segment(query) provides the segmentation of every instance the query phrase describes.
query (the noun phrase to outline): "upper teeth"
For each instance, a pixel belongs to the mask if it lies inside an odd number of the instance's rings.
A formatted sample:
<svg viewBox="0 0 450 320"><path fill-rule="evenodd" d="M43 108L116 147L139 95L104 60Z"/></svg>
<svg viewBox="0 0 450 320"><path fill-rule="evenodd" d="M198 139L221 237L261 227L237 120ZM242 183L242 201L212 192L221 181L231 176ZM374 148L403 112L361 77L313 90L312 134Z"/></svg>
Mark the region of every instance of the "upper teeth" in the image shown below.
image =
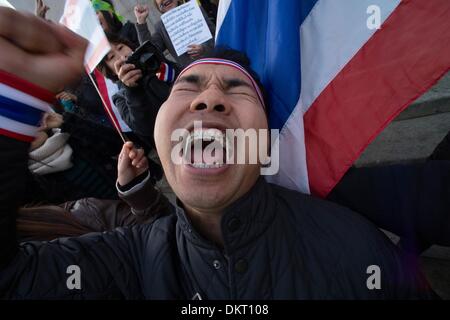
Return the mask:
<svg viewBox="0 0 450 320"><path fill-rule="evenodd" d="M225 143L227 147L224 154L229 154L232 150L232 144L226 136L221 130L213 128L196 128L187 136L185 140L184 153L185 158L190 164L191 160L191 147L194 146L194 148L201 148L203 152L203 141L211 141L217 144L212 148L220 148L225 149ZM212 164L200 163L193 163L192 165L197 168L218 168L223 166L223 160L218 163L216 162Z"/></svg>
<svg viewBox="0 0 450 320"><path fill-rule="evenodd" d="M210 129L198 129L191 132L189 136L187 136L185 147L187 151L190 148L194 142L200 140L201 142L206 141L216 141L220 143L223 149L224 145L225 135L220 130L212 128L208 128Z"/></svg>

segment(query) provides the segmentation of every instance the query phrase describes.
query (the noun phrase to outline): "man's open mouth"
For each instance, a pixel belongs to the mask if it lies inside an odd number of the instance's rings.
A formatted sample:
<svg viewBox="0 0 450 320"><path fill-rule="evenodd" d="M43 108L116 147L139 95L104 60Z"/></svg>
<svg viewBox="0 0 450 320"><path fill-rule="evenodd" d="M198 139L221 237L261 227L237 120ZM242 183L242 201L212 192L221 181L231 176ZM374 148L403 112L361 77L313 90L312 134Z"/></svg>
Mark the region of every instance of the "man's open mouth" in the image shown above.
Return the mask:
<svg viewBox="0 0 450 320"><path fill-rule="evenodd" d="M227 148L229 154L231 144L227 142L225 131L225 129L200 127L200 128L195 127L186 138L183 150L183 159L184 163L198 169L215 169L225 167L227 164Z"/></svg>

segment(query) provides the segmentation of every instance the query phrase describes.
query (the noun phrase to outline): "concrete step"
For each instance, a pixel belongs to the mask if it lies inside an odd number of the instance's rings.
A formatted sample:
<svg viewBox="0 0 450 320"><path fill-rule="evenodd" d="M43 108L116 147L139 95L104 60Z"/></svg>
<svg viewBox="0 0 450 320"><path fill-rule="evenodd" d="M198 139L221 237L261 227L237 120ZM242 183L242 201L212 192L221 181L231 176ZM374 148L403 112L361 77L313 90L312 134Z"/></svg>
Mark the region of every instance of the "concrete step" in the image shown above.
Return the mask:
<svg viewBox="0 0 450 320"><path fill-rule="evenodd" d="M354 165L359 166L371 166L405 162L416 161L427 158L450 130L450 112L446 112L427 116L392 122L366 149Z"/></svg>
<svg viewBox="0 0 450 320"><path fill-rule="evenodd" d="M406 109L368 146L364 152L356 162L355 166L369 166L396 163L416 161L424 159L429 156L437 145L445 136L450 130L450 71L434 86L430 90L420 97L410 106Z"/></svg>
<svg viewBox="0 0 450 320"><path fill-rule="evenodd" d="M447 112L450 112L450 71L435 85L423 95L420 97L399 115L394 121L398 121L421 117L431 115Z"/></svg>

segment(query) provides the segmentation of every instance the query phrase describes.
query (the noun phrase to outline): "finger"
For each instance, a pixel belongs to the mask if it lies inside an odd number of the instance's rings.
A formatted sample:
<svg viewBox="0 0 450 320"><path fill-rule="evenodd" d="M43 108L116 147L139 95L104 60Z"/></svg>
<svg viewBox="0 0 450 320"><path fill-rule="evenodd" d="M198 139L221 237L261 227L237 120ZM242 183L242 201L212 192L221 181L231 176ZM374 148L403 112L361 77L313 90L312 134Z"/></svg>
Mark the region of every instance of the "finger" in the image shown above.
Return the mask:
<svg viewBox="0 0 450 320"><path fill-rule="evenodd" d="M126 75L119 76L119 78L123 83L127 83L135 76L140 72L138 70L134 70L132 71L131 71L125 74Z"/></svg>
<svg viewBox="0 0 450 320"><path fill-rule="evenodd" d="M137 154L135 150L136 149L132 149L128 154L129 158L132 160L134 160L136 158Z"/></svg>
<svg viewBox="0 0 450 320"><path fill-rule="evenodd" d="M10 42L0 37L0 46L1 50L0 59L0 69L5 71L16 75L30 81L34 80L30 76L26 69L26 65L29 60L30 55L26 52L21 49ZM0 23L1 26L1 20Z"/></svg>
<svg viewBox="0 0 450 320"><path fill-rule="evenodd" d="M132 161L132 165L136 167L138 167L138 164L142 161L144 156L143 153L140 155L138 154Z"/></svg>
<svg viewBox="0 0 450 320"><path fill-rule="evenodd" d="M134 87L138 86L138 81L141 79L141 75L136 75L138 76L134 77L128 81L124 82L128 87Z"/></svg>
<svg viewBox="0 0 450 320"><path fill-rule="evenodd" d="M120 67L118 72L117 75L119 79L123 79L126 75L131 70L135 69L134 65L128 64L122 64L122 66Z"/></svg>
<svg viewBox="0 0 450 320"><path fill-rule="evenodd" d="M125 64L123 62L120 68L119 73L125 74L126 73L130 71L131 70L136 69L135 65L131 64Z"/></svg>
<svg viewBox="0 0 450 320"><path fill-rule="evenodd" d="M135 166L138 168L147 168L148 166L148 162L146 158L145 157Z"/></svg>
<svg viewBox="0 0 450 320"><path fill-rule="evenodd" d="M134 147L134 143L132 141L128 141L124 143L123 148L125 148L127 153L128 154Z"/></svg>
<svg viewBox="0 0 450 320"><path fill-rule="evenodd" d="M127 83L131 81L137 77L139 77L142 73L142 71L140 70L133 70L131 71L130 71L123 76L121 77L119 76L122 82Z"/></svg>
<svg viewBox="0 0 450 320"><path fill-rule="evenodd" d="M120 69L123 64L124 64L124 60L122 59L120 59L114 62L114 68L117 75L120 73Z"/></svg>
<svg viewBox="0 0 450 320"><path fill-rule="evenodd" d="M133 144L131 142L127 142L123 145L120 155L119 153L119 157L118 164L119 170L122 169L126 168L130 163L131 161L129 157L130 150L133 148Z"/></svg>
<svg viewBox="0 0 450 320"><path fill-rule="evenodd" d="M65 47L65 53L70 56L78 60L83 61L89 42L85 39L77 34L66 27L62 25L55 24L51 24L51 27L59 40L60 40Z"/></svg>
<svg viewBox="0 0 450 320"><path fill-rule="evenodd" d="M143 149L141 147L140 149L136 149L136 156L134 160L137 162L140 162L145 155L145 153Z"/></svg>
<svg viewBox="0 0 450 320"><path fill-rule="evenodd" d="M138 81L142 78L142 74L137 74L137 75L124 82L125 83L126 83L130 86L136 86Z"/></svg>
<svg viewBox="0 0 450 320"><path fill-rule="evenodd" d="M19 46L22 50L34 53L48 53L60 51L63 47L59 39L55 35L54 29L50 23L33 15L19 12L9 8L0 7L0 36ZM16 27L20 25L20 28Z"/></svg>

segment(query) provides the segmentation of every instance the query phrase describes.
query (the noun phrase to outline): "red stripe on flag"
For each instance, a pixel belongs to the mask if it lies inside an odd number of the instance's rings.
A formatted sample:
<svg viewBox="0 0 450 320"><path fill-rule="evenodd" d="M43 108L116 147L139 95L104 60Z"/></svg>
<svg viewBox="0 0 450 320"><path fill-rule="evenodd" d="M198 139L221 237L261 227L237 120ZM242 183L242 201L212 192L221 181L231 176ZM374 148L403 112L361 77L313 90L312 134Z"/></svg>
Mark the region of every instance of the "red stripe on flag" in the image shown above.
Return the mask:
<svg viewBox="0 0 450 320"><path fill-rule="evenodd" d="M105 106L109 109L109 113L107 110L107 114L108 114L110 119L115 127L121 130L120 124L119 123L113 111L110 99L108 93L108 91L105 79L102 73L101 73L96 69L94 69L94 73L100 93L101 93L104 100L107 106Z"/></svg>
<svg viewBox="0 0 450 320"><path fill-rule="evenodd" d="M31 142L36 138L34 137L21 134L15 132L0 128L0 135L6 136L14 139L26 142Z"/></svg>
<svg viewBox="0 0 450 320"><path fill-rule="evenodd" d="M166 65L165 63L161 63L159 73L159 77L157 78L161 81L165 81L166 69Z"/></svg>
<svg viewBox="0 0 450 320"><path fill-rule="evenodd" d="M30 82L25 80L5 71L0 70L0 82L22 92L41 100L51 104L55 101L55 95L51 92Z"/></svg>
<svg viewBox="0 0 450 320"><path fill-rule="evenodd" d="M377 31L319 96L304 116L308 174L312 193L323 197L328 194L371 141L403 110L441 78L450 69L450 0L419 1L415 0L404 0L384 23L381 30Z"/></svg>

